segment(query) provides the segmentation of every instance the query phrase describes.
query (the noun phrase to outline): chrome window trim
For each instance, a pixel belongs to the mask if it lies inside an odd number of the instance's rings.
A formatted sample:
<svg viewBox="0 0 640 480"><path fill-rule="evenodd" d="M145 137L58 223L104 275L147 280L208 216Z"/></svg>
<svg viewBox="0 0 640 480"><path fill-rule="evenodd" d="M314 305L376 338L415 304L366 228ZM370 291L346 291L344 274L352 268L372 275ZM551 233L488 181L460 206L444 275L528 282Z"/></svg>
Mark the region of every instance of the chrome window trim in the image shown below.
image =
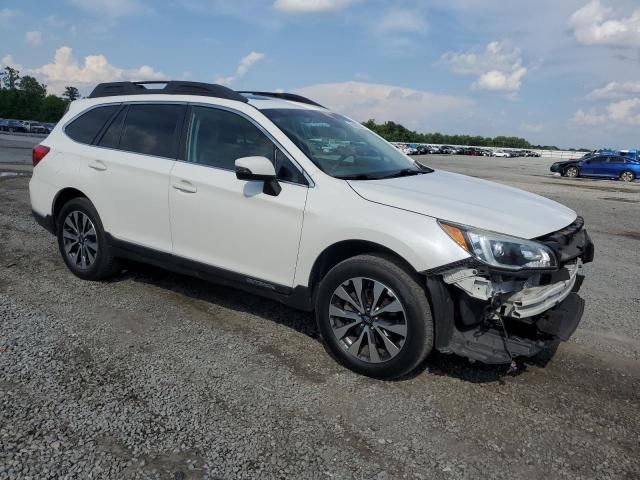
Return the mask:
<svg viewBox="0 0 640 480"><path fill-rule="evenodd" d="M279 182L311 188L315 187L315 183L302 166L295 159L282 145L282 144L260 125L257 121L247 114L243 112L233 108L225 106L199 102L189 102L189 106L194 106L218 109L231 113L236 114L247 120L260 130L292 163L303 175L309 184L307 185L300 183L282 180L277 179ZM185 159L176 161L203 166L225 171L234 171L234 170L191 162ZM189 140L187 137L187 144Z"/></svg>

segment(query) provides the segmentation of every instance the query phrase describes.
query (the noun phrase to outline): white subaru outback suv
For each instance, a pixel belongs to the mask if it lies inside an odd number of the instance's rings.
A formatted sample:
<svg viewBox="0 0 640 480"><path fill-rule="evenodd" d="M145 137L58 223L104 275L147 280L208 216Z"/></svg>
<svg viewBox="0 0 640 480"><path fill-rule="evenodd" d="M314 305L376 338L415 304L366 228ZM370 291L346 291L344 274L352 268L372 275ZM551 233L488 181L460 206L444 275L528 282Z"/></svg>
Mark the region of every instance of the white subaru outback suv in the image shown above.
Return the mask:
<svg viewBox="0 0 640 480"><path fill-rule="evenodd" d="M263 295L300 309L315 310L319 330L330 352L347 367L372 377L391 378L408 374L434 349L486 363L510 363L514 358L531 356L573 334L581 318L585 302L576 294L584 278L577 273L581 263L593 260L593 246L579 216L568 208L534 194L469 177L422 166L355 121L292 93L237 92L218 85L169 81L162 86L127 82L100 84L87 99L75 101L47 139L34 148L30 196L35 219L57 237L61 255L70 271L82 279L99 280L119 271L122 259L134 259Z"/></svg>

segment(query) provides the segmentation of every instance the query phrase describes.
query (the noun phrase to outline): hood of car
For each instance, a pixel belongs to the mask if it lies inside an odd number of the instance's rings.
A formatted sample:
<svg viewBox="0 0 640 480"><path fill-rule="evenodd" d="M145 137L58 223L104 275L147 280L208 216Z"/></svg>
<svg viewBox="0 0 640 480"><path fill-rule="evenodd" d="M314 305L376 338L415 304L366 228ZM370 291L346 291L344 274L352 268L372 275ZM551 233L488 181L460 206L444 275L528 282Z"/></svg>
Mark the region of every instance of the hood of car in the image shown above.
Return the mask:
<svg viewBox="0 0 640 480"><path fill-rule="evenodd" d="M528 239L534 238L560 229L572 223L577 216L574 211L556 202L534 194L514 188L468 176L437 170L431 173L382 180L348 181L355 192L366 200L457 223Z"/></svg>

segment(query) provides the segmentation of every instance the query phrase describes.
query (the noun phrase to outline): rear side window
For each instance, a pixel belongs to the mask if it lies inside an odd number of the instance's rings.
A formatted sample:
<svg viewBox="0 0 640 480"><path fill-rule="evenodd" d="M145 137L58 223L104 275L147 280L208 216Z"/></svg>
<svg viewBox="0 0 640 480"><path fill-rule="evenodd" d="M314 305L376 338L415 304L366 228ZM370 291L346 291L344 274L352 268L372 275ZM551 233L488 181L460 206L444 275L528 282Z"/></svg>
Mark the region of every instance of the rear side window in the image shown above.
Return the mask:
<svg viewBox="0 0 640 480"><path fill-rule="evenodd" d="M65 127L65 133L72 139L80 143L91 144L98 133L119 107L118 105L109 105L91 109L74 120Z"/></svg>
<svg viewBox="0 0 640 480"><path fill-rule="evenodd" d="M185 107L181 105L145 104L131 104L128 109L121 135L119 148L126 151L170 158L175 158L177 154L178 130L182 120Z"/></svg>

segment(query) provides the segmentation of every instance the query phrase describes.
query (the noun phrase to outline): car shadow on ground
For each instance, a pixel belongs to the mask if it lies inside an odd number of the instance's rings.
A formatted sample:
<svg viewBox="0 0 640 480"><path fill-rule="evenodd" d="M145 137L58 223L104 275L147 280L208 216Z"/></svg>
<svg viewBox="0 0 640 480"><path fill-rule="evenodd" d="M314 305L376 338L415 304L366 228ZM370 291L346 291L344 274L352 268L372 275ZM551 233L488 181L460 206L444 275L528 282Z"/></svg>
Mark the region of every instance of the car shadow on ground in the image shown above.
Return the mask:
<svg viewBox="0 0 640 480"><path fill-rule="evenodd" d="M110 281L115 283L128 280L162 288L187 297L219 306L238 312L248 313L292 329L314 340L323 343L313 313L296 310L272 300L231 288L214 284L200 279L167 271L150 265L133 262L128 262L125 270ZM558 349L558 344L526 361L517 361L515 370L508 365L488 365L477 362L473 363L466 359L455 355L443 354L435 351L415 369L409 374L392 381L404 381L414 379L425 373L440 376L446 376L473 383L504 383L506 378L525 374L529 366L545 367ZM334 356L325 348L329 356Z"/></svg>

